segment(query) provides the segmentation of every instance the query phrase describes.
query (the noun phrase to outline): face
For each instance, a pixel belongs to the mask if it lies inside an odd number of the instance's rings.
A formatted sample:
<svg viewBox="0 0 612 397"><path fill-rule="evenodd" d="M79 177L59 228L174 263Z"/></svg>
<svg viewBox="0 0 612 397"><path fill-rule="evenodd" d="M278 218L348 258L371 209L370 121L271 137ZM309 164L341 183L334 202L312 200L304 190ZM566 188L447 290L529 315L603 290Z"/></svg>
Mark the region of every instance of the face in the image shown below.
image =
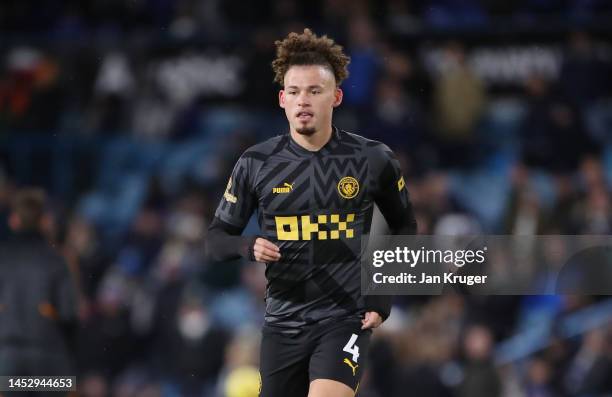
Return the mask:
<svg viewBox="0 0 612 397"><path fill-rule="evenodd" d="M284 110L292 130L302 135L311 135L331 126L333 108L339 106L342 100L342 91L337 87L333 73L327 67L317 65L291 66L284 76L284 88L279 93L279 104Z"/></svg>

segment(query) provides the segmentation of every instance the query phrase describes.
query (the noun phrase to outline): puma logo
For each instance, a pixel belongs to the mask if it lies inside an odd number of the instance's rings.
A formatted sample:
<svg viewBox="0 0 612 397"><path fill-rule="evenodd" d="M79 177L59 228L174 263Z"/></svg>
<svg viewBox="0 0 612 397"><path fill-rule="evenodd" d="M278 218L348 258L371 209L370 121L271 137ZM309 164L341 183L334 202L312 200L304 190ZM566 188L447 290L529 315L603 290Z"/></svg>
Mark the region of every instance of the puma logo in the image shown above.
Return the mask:
<svg viewBox="0 0 612 397"><path fill-rule="evenodd" d="M352 370L354 376L356 375L356 371L359 365L357 365L353 366L352 362L347 358L344 358L343 363L347 364Z"/></svg>
<svg viewBox="0 0 612 397"><path fill-rule="evenodd" d="M278 194L283 194L290 193L293 189L293 183L290 184L286 182L283 185L283 187L274 187L273 189L273 193Z"/></svg>

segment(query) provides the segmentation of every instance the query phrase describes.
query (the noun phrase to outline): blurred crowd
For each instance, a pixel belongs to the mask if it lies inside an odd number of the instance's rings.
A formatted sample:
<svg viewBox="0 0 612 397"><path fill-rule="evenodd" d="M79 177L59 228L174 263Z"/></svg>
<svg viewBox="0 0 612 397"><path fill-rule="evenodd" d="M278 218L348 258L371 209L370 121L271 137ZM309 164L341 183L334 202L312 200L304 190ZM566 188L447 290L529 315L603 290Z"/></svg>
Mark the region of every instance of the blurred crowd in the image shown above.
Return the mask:
<svg viewBox="0 0 612 397"><path fill-rule="evenodd" d="M0 23L8 32L42 33L62 38L78 35L103 34L110 35L145 31L149 29L166 29L181 35L201 32L219 37L232 37L232 30L248 31L254 27L278 23L293 23L297 21L311 25L318 29L343 28L347 13L360 13L369 15L381 25L390 21L389 27L400 31L413 30L425 27L467 29L476 29L496 24L501 17L535 25L542 19L566 18L578 22L591 21L612 10L609 2L602 0L523 0L512 2L492 0L426 0L420 1L398 0L371 1L317 0L306 3L295 0L269 0L245 3L237 1L200 0L95 0L86 2L50 0L40 1L29 0L17 2L2 2Z"/></svg>
<svg viewBox="0 0 612 397"><path fill-rule="evenodd" d="M343 104L335 113L335 125L390 145L402 162L421 234L611 234L610 192L612 172L612 49L606 41L612 32L593 33L587 28L612 19L612 3L602 0L449 1L347 1L341 0L240 2L207 0L59 1L6 1L0 4L0 32L5 38L0 80L0 236L7 237L6 217L12 193L21 185L40 184L52 195L49 209L55 219L47 234L67 259L79 285L78 377L82 396L256 396L258 385L257 365L259 329L263 319L265 282L262 264L242 262L215 264L204 262L202 240L235 161L243 150L256 142L285 131L287 123L277 106L270 64L274 55L273 40L306 26L336 38L352 56ZM400 297L390 319L376 335L360 396L371 397L420 396L597 396L612 392L612 328L600 326L570 337L558 330L561 320L607 302L602 296L478 297L451 294L437 297ZM545 29L544 24L561 38L558 72L553 77L531 70L511 87L492 84L480 75L471 56L472 35L508 30L511 38L528 41L521 28ZM536 350L508 363L497 358L503 343L518 335L545 336ZM418 48L417 41L434 37L440 66L432 71ZM257 232L254 221L246 232ZM233 69L241 79L227 75Z"/></svg>

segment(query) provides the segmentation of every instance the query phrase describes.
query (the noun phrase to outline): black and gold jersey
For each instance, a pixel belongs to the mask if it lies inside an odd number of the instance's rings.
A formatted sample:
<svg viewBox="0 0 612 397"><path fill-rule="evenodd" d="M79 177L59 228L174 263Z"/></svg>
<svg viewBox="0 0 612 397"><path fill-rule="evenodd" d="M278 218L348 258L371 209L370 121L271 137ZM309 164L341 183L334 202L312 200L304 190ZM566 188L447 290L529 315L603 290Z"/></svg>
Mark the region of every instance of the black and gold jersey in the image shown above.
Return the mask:
<svg viewBox="0 0 612 397"><path fill-rule="evenodd" d="M387 145L334 128L330 141L318 151L311 152L297 144L288 133L255 145L244 152L235 166L215 215L217 219L240 230L244 228L252 214L256 211L263 237L278 245L281 253L280 261L266 264L267 287L265 320L268 325L293 328L327 319L358 316L365 311L365 303L360 291L360 268L361 236L369 233L375 202L395 233L414 233L416 228L405 182L401 174L399 163Z"/></svg>

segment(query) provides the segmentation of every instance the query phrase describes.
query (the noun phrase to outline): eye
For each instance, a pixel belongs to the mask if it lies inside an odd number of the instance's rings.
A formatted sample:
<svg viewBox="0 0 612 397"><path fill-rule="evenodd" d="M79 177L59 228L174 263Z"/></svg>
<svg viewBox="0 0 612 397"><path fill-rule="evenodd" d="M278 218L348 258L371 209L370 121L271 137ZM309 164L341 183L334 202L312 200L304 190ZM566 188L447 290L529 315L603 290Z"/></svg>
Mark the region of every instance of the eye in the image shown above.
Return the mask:
<svg viewBox="0 0 612 397"><path fill-rule="evenodd" d="M298 93L295 91L288 91L288 93L287 91L288 95L295 95Z"/></svg>
<svg viewBox="0 0 612 397"><path fill-rule="evenodd" d="M318 89L313 89L312 91L311 89L311 94L316 95L316 94L320 94L320 90Z"/></svg>

